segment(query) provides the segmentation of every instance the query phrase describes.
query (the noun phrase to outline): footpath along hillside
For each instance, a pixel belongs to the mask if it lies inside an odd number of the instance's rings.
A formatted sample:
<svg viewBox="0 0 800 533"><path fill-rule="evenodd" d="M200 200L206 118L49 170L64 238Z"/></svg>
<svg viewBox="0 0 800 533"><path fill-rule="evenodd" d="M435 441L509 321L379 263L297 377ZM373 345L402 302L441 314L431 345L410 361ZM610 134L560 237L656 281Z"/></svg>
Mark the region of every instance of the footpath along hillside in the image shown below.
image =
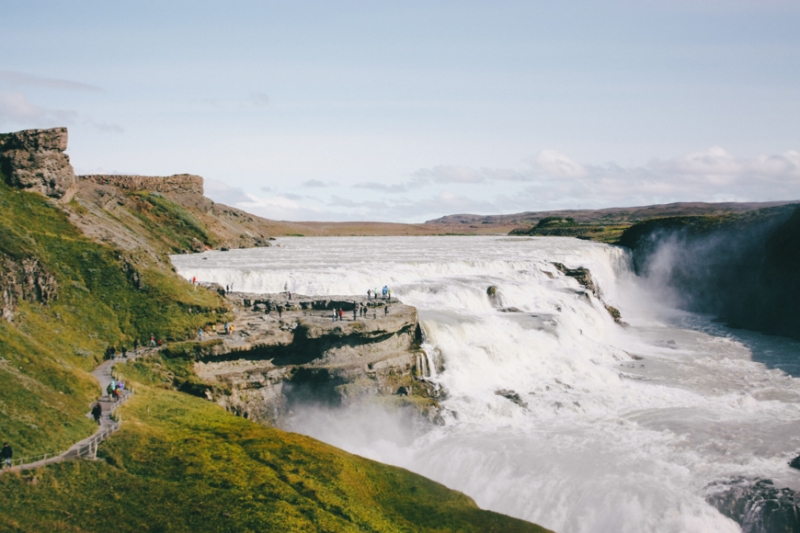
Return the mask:
<svg viewBox="0 0 800 533"><path fill-rule="evenodd" d="M96 458L99 444L108 438L122 426L122 419L114 416L114 411L128 400L135 391L131 388L126 388L123 394L118 399L109 394L101 396L97 402L101 406L102 412L97 429L92 435L76 443L67 449L30 457L20 457L13 459L11 467L3 469L0 474L34 469L61 461L80 458ZM98 380L100 391L106 391L113 379L113 367L117 360L109 359L98 365L91 373ZM153 350L142 349L136 352L131 352L127 360L132 361L142 355L148 355L156 351ZM92 419L91 411L85 415Z"/></svg>

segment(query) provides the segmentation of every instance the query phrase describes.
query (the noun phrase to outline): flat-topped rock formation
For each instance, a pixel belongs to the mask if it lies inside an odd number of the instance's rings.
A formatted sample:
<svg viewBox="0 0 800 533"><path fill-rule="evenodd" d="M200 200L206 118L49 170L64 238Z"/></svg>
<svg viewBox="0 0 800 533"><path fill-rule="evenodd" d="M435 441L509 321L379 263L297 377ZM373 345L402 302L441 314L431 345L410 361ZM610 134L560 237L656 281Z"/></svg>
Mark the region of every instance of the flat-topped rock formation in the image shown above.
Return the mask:
<svg viewBox="0 0 800 533"><path fill-rule="evenodd" d="M75 191L76 178L68 157L64 152L67 147L68 136L66 127L47 129L33 129L0 135L0 168L10 186L31 190L52 198L69 200Z"/></svg>
<svg viewBox="0 0 800 533"><path fill-rule="evenodd" d="M236 319L230 323L232 330L226 333L223 325L204 333L204 345L196 355L195 372L208 384L222 384L227 392L213 399L230 411L261 421L276 423L295 405L303 402L339 405L366 397L407 395L415 391L427 397L431 391L428 385L413 378L421 377L426 364L420 359L426 357L419 347L421 339L416 309L398 302L354 296L315 297L283 294L265 295L234 293L227 296L235 307ZM334 310L344 310L343 320L333 320ZM366 305L366 317L360 311Z"/></svg>

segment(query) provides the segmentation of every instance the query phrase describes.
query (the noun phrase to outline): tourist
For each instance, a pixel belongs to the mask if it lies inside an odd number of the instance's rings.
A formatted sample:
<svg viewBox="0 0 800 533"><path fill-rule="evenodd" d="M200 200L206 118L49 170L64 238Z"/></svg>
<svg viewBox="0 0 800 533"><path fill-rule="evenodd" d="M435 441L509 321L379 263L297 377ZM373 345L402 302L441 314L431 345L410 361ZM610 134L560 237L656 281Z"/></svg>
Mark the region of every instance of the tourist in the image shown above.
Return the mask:
<svg viewBox="0 0 800 533"><path fill-rule="evenodd" d="M340 308L339 311L339 320L342 321L343 321L344 312L343 308Z"/></svg>
<svg viewBox="0 0 800 533"><path fill-rule="evenodd" d="M392 293L391 288L388 288L387 291L388 298L391 303Z"/></svg>
<svg viewBox="0 0 800 533"><path fill-rule="evenodd" d="M371 299L372 293L371 289L368 289L367 293L368 299L368 300Z"/></svg>
<svg viewBox="0 0 800 533"><path fill-rule="evenodd" d="M384 299L387 297L388 291L388 286L385 285L382 290L382 292Z"/></svg>
<svg viewBox="0 0 800 533"><path fill-rule="evenodd" d="M225 334L228 335L229 333L229 323L227 322L225 322L224 327Z"/></svg>
<svg viewBox="0 0 800 533"><path fill-rule="evenodd" d="M203 340L203 331L201 327L199 330L198 328L198 340L201 341Z"/></svg>
<svg viewBox="0 0 800 533"><path fill-rule="evenodd" d="M3 446L2 451L0 451L0 457L2 457L4 463L4 467L11 467L12 463L13 451L11 447L8 443L4 443Z"/></svg>
<svg viewBox="0 0 800 533"><path fill-rule="evenodd" d="M91 414L95 421L98 425L100 424L100 420L102 413L102 407L98 400L94 405L91 411Z"/></svg>
<svg viewBox="0 0 800 533"><path fill-rule="evenodd" d="M155 347L156 346L156 342L155 337L153 333L151 333L150 338L150 345L151 347Z"/></svg>
<svg viewBox="0 0 800 533"><path fill-rule="evenodd" d="M121 348L122 357L125 358L127 357L127 348L123 345Z"/></svg>
<svg viewBox="0 0 800 533"><path fill-rule="evenodd" d="M112 395L115 388L112 384L109 384L106 389L109 399L112 399ZM113 379L112 382L113 384Z"/></svg>
<svg viewBox="0 0 800 533"><path fill-rule="evenodd" d="M389 311L389 307L387 304L384 308L385 312L385 316L388 316Z"/></svg>
<svg viewBox="0 0 800 533"><path fill-rule="evenodd" d="M288 291L288 300L292 300L292 295L291 291Z"/></svg>
<svg viewBox="0 0 800 533"><path fill-rule="evenodd" d="M332 321L335 322L338 314L335 308L332 311Z"/></svg>
<svg viewBox="0 0 800 533"><path fill-rule="evenodd" d="M139 343L138 338L135 338L133 343L134 351L135 352L137 351L139 347Z"/></svg>
<svg viewBox="0 0 800 533"><path fill-rule="evenodd" d="M231 324L229 328L229 334L232 335L234 330L234 324Z"/></svg>
<svg viewBox="0 0 800 533"><path fill-rule="evenodd" d="M279 317L280 320L282 317L283 306L282 305L278 305L277 308L277 310Z"/></svg>
<svg viewBox="0 0 800 533"><path fill-rule="evenodd" d="M373 295L376 300L378 299L378 290L376 287L373 292Z"/></svg>
<svg viewBox="0 0 800 533"><path fill-rule="evenodd" d="M353 320L356 321L357 319L357 314L358 308L354 301L353 316Z"/></svg>

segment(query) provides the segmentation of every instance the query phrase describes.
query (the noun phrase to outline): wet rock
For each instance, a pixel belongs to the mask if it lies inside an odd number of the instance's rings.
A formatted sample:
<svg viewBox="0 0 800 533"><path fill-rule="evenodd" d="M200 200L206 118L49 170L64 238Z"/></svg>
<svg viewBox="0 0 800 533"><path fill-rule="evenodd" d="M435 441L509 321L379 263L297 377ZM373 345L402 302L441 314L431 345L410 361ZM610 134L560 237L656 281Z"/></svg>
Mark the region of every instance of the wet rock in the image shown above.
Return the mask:
<svg viewBox="0 0 800 533"><path fill-rule="evenodd" d="M796 469L800 470L800 456L798 456L792 460L789 464L790 467Z"/></svg>
<svg viewBox="0 0 800 533"><path fill-rule="evenodd" d="M776 488L771 480L740 478L710 486L712 493L706 499L724 515L739 523L744 533L762 533L793 532L800 531L800 494L787 488Z"/></svg>
<svg viewBox="0 0 800 533"><path fill-rule="evenodd" d="M570 269L561 263L555 262L552 264L560 271L567 276L575 279L582 286L593 293L596 297L600 297L599 291L593 281L591 273L586 267L580 267L576 269Z"/></svg>
<svg viewBox="0 0 800 533"><path fill-rule="evenodd" d="M501 396L524 408L527 408L528 404L521 398L519 394L512 390L508 389L500 389L494 392L496 395Z"/></svg>
<svg viewBox="0 0 800 533"><path fill-rule="evenodd" d="M489 286L486 291L488 296L491 297L493 297L497 295L498 288L495 286Z"/></svg>
<svg viewBox="0 0 800 533"><path fill-rule="evenodd" d="M400 386L402 387L399 387L396 393L396 395L403 396L407 396L411 393L410 392L409 388L405 386Z"/></svg>
<svg viewBox="0 0 800 533"><path fill-rule="evenodd" d="M499 310L500 312L509 313L522 313L523 311L516 307L507 307Z"/></svg>

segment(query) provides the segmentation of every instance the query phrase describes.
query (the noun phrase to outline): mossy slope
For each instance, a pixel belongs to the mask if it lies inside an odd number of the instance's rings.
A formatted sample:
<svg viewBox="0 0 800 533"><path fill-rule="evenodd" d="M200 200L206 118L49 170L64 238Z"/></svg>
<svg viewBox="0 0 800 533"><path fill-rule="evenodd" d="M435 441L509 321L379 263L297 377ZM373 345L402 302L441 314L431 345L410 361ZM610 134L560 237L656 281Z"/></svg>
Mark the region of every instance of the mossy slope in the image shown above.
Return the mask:
<svg viewBox="0 0 800 533"><path fill-rule="evenodd" d="M125 423L122 430L101 447L100 454L105 461L85 461L64 463L34 472L0 477L0 529L13 532L64 531L87 532L117 531L222 532L288 531L363 532L425 531L448 532L542 532L542 527L479 509L470 498L410 472L357 457L307 437L267 428L231 415L214 404L177 392L139 385L135 397L121 409Z"/></svg>
<svg viewBox="0 0 800 533"><path fill-rule="evenodd" d="M168 272L154 268L135 271L117 249L87 239L71 224L63 211L39 195L10 189L0 178L0 259L13 263L34 259L55 279L57 297L44 304L34 301L19 300L12 322L0 321L0 437L14 443L17 456L57 451L90 434L93 426L83 416L99 391L88 371L96 365L108 345L130 345L136 337L143 343L152 332L159 338L185 338L204 324L218 320L227 310L217 294L202 289L195 291L189 283Z"/></svg>

